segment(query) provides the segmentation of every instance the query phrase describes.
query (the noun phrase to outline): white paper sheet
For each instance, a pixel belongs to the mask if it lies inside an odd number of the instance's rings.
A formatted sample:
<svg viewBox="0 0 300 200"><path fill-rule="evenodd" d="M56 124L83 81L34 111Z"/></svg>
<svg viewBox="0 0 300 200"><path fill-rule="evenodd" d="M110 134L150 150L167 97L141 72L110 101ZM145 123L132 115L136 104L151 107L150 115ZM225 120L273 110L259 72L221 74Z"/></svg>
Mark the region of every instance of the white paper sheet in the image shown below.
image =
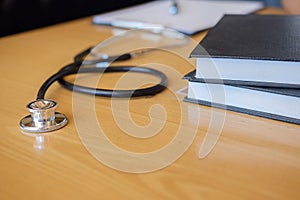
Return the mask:
<svg viewBox="0 0 300 200"><path fill-rule="evenodd" d="M171 28L186 34L191 35L203 30L213 27L221 18L225 14L248 14L256 11L264 7L263 2L247 1L222 1L178 0L179 13L176 15L172 15L167 11L172 4L172 1L164 0L159 1L155 1L132 7L98 15L93 17L93 23L97 24L114 25L114 22L120 21L126 21L141 22L161 25L165 27Z"/></svg>

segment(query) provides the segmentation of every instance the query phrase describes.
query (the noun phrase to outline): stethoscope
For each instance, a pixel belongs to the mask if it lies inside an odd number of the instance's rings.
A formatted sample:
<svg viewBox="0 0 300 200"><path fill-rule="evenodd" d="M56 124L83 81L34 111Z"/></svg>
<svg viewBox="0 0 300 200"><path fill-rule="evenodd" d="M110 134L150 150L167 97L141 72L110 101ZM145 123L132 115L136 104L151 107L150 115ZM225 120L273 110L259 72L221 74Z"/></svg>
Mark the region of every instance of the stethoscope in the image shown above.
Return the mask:
<svg viewBox="0 0 300 200"><path fill-rule="evenodd" d="M51 76L43 83L38 91L36 99L28 104L26 107L31 114L23 118L20 122L20 129L27 132L47 132L59 129L67 124L67 120L66 116L55 111L58 102L49 99L45 99L45 94L50 86L57 81L63 87L74 92L78 92L91 95L116 98L127 98L145 96L154 95L164 90L166 87L168 80L165 74L157 70L151 68L134 66L117 66L97 67L97 64L110 63L114 61L117 62L128 60L133 57L134 53L128 53L117 56L109 56L105 58L101 58L96 60L85 60L84 58L91 52L92 48L88 48L74 57L74 62L63 67L56 73ZM113 90L107 89L86 87L86 86L77 85L64 79L66 76L79 73L115 73L117 72L132 72L152 75L158 77L160 81L152 86L138 89Z"/></svg>
<svg viewBox="0 0 300 200"><path fill-rule="evenodd" d="M57 129L61 128L67 124L67 117L63 114L55 111L57 106L57 102L53 100L44 98L49 87L56 81L63 87L74 92L77 92L92 95L113 98L127 98L154 95L162 91L166 88L168 81L167 77L164 73L152 68L128 65L118 66L109 65L113 62L118 62L128 60L140 55L156 49L148 49L133 51L117 55L111 55L103 54L99 55L94 51L97 50L97 47L91 47L77 54L74 58L73 62L63 67L56 73L51 76L43 83L39 89L35 100L26 105L27 110L31 113L19 121L20 129L26 132L41 133L57 130ZM99 88L93 88L75 84L66 80L65 77L69 75L83 73L98 73L102 74L107 73L116 73L119 72L131 72L145 74L149 74L160 79L156 84L146 87L135 89L114 90ZM185 45L187 41L184 39L182 43L169 45L169 47L176 46ZM92 55L97 58L87 59L88 55Z"/></svg>

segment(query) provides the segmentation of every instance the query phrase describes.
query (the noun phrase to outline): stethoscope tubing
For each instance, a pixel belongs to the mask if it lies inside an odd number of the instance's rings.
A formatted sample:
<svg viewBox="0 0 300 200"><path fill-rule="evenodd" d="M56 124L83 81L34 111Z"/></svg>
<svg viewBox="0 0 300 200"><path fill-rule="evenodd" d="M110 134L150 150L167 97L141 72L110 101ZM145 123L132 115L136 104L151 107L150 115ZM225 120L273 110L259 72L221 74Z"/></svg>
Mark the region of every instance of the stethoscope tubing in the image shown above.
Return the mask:
<svg viewBox="0 0 300 200"><path fill-rule="evenodd" d="M105 97L124 98L136 97L154 95L160 92L166 88L168 80L165 74L155 69L145 67L131 66L110 66L103 68L99 68L95 65L100 62L106 62L115 60L118 61L130 59L131 57L129 53L123 55L110 57L106 59L102 59L93 61L92 59L90 63L84 63L84 59L90 52L92 48L88 48L74 57L74 62L65 66L46 80L42 85L39 90L37 95L37 99L44 99L47 90L54 82L58 81L61 86L69 90L86 94ZM77 85L64 79L64 77L74 74L83 73L115 73L118 72L133 72L138 73L149 74L157 77L161 80L157 84L144 88L135 89L117 90L97 88L93 88L84 86ZM90 67L94 65L96 67Z"/></svg>

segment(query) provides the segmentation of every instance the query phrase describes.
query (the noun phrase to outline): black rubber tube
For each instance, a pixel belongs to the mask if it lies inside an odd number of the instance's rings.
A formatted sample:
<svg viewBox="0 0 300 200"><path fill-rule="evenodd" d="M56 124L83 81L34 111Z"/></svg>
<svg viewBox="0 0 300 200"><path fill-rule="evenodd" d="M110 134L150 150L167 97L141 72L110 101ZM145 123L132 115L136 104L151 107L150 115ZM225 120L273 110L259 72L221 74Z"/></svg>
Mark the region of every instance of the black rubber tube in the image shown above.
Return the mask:
<svg viewBox="0 0 300 200"><path fill-rule="evenodd" d="M124 98L154 95L160 92L166 88L168 80L165 74L157 70L149 68L144 67L130 66L111 66L104 68L97 68L96 64L100 62L105 62L122 61L130 59L132 57L129 53L117 56L112 56L106 59L88 61L85 64L85 57L91 52L92 46L78 54L74 58L74 62L65 66L59 71L50 77L43 83L38 92L36 99L45 99L45 94L48 89L54 82L58 81L61 85L63 87L72 91L98 96L111 97ZM155 76L160 78L160 82L153 86L145 88L138 89L120 90L112 90L97 88L92 88L84 86L76 85L72 83L65 80L64 77L72 74L83 73L113 73L116 72L132 72L148 74Z"/></svg>
<svg viewBox="0 0 300 200"><path fill-rule="evenodd" d="M105 68L90 68L80 67L75 62L64 67L60 71L53 75L44 82L40 88L37 95L37 99L45 99L45 94L48 88L57 80L63 87L72 91L77 92L93 95L107 97L126 98L143 96L154 95L160 92L166 88L167 84L167 79L166 75L159 71L154 69L144 67L128 66L112 66ZM92 88L84 86L76 85L72 83L65 80L64 77L68 75L80 73L113 73L116 72L132 72L148 74L155 76L161 79L158 84L145 88L138 89L120 90L112 90L97 88Z"/></svg>

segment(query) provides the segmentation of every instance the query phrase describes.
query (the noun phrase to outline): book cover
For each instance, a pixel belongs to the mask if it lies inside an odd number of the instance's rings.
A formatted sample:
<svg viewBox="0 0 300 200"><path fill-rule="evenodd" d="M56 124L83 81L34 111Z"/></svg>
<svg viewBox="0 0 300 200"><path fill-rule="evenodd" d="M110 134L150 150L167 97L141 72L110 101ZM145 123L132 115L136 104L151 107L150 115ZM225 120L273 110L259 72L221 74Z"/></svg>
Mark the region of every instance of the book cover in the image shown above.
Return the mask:
<svg viewBox="0 0 300 200"><path fill-rule="evenodd" d="M294 15L254 15L226 15L219 21L215 27L210 30L205 38L199 43L203 48L197 47L191 52L191 57L206 57L208 52L209 57L246 59L269 60L292 61L300 61L300 16Z"/></svg>
<svg viewBox="0 0 300 200"><path fill-rule="evenodd" d="M208 33L195 49L191 52L190 56L197 59L197 67L196 78L221 79L259 82L266 86L272 86L276 87L280 84L285 87L299 87L300 83L300 16L294 15L285 16L281 15L225 15Z"/></svg>
<svg viewBox="0 0 300 200"><path fill-rule="evenodd" d="M190 72L183 77L184 79L191 80L196 82L215 83L223 84L228 85L246 86L259 87L265 88L270 87L288 89L300 89L300 85L298 84L294 84L286 83L284 84L276 82L267 82L257 81L237 80L227 79L211 78L207 78L199 77L201 78L196 78L196 70L194 70Z"/></svg>
<svg viewBox="0 0 300 200"><path fill-rule="evenodd" d="M188 94L184 100L190 102L199 104L228 110L242 113L267 118L287 122L296 124L300 124L300 89L290 88L263 87L230 85L231 84L219 83L208 83L193 77L193 73L189 73L184 77L189 81Z"/></svg>

